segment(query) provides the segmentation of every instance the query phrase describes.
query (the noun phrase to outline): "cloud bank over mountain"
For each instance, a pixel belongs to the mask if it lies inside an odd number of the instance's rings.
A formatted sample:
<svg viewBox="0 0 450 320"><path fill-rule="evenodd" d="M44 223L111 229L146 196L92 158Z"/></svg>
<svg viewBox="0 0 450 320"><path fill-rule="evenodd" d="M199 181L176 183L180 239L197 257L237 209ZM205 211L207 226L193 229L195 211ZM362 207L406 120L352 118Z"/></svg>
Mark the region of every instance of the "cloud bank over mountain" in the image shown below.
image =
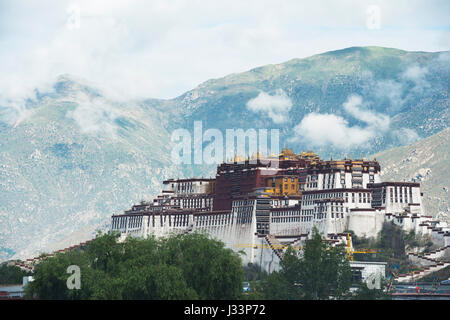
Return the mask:
<svg viewBox="0 0 450 320"><path fill-rule="evenodd" d="M55 78L62 74L76 75L93 82L104 90L106 95L115 100L149 98L173 98L196 86L204 80L247 70L254 67L305 57L334 49L361 45L368 42L373 45L414 50L441 51L450 48L448 22L449 3L445 1L377 1L381 21L378 29L374 30L367 27L369 4L364 2L323 0L311 2L285 1L281 4L270 0L203 2L187 0L169 1L108 0L50 1L1 1L0 10L0 40L0 73L8 76L0 78L0 106L9 109L1 111L11 124L27 114L27 100L36 98L37 93L50 91ZM406 75L420 80L421 71L419 67Z"/></svg>
<svg viewBox="0 0 450 320"><path fill-rule="evenodd" d="M69 110L66 114L67 117L74 120L79 127L82 133L96 135L107 135L108 137L115 138L117 133L117 126L115 122L119 117L123 111L115 107L114 107L102 97L90 97L83 93L78 93L75 98L77 105L74 110Z"/></svg>
<svg viewBox="0 0 450 320"><path fill-rule="evenodd" d="M248 109L256 113L258 113L268 117L276 124L280 124L287 121L289 112L292 106L292 102L290 99L282 89L278 89L274 95L271 95L265 92L261 91L257 97L249 100L246 105Z"/></svg>
<svg viewBox="0 0 450 320"><path fill-rule="evenodd" d="M395 129L391 128L391 120L388 115L375 112L369 109L366 102L365 104L361 96L352 94L347 99L342 105L344 114L363 124L361 125L350 125L348 120L342 116L333 114L313 112L305 116L300 123L293 128L294 136L289 141L296 142L294 141L304 140L312 146L317 147L332 146L338 149L346 150L366 145L373 139L383 136L389 131L404 143L409 143L416 140L418 137L417 133L412 129L406 128Z"/></svg>

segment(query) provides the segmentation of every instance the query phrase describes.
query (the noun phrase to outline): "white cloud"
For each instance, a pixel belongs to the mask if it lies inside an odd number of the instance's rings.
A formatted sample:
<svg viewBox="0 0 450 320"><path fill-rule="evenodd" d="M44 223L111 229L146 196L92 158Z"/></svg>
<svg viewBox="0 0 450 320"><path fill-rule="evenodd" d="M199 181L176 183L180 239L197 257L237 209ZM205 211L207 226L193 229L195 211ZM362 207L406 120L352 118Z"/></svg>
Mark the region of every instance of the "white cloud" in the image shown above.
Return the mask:
<svg viewBox="0 0 450 320"><path fill-rule="evenodd" d="M425 89L430 87L430 85L426 79L426 75L428 72L428 68L426 67L421 67L417 65L415 65L408 67L408 69L402 74L402 78L408 81L412 81L414 83L414 87L413 90L420 93Z"/></svg>
<svg viewBox="0 0 450 320"><path fill-rule="evenodd" d="M373 137L373 132L357 126L350 127L347 120L340 116L332 114L326 114L310 113L302 119L301 123L294 128L296 139L301 138L313 146L326 146L331 145L338 148L344 149L348 149L352 147L361 145L369 140Z"/></svg>
<svg viewBox="0 0 450 320"><path fill-rule="evenodd" d="M403 84L394 80L383 80L377 81L373 80L373 81L370 85L373 92L378 99L382 99L387 98L390 103L389 112L392 114L398 112L401 108L405 102L403 96Z"/></svg>
<svg viewBox="0 0 450 320"><path fill-rule="evenodd" d="M33 80L66 73L72 73L97 82L125 94L159 98L173 97L208 79L270 63L282 62L295 57L303 57L330 50L357 45L378 45L408 49L445 50L436 40L448 31L430 30L429 25L447 25L445 3L435 3L378 1L382 24L379 30L370 30L366 27L368 3L345 1L317 1L308 3L296 1L251 0L243 2L238 0L214 1L181 0L173 1L158 0L148 1L66 0L56 1L42 0L38 2L22 1L4 2L0 11L0 41L4 49L0 54L0 70L8 69L7 65L25 80L27 74ZM72 18L79 10L79 21ZM412 33L416 41L410 41ZM388 29L383 26L395 26Z"/></svg>
<svg viewBox="0 0 450 320"><path fill-rule="evenodd" d="M362 146L367 143L372 139L384 133L389 129L390 123L390 118L386 115L378 113L362 108L364 104L362 98L356 95L351 95L343 105L343 108L346 113L355 119L365 123L364 127L356 125L350 126L347 120L343 117L332 114L327 114L311 113L304 117L300 123L294 127L295 136L290 141L303 140L313 146L332 146L341 149L350 149L354 147Z"/></svg>
<svg viewBox="0 0 450 320"><path fill-rule="evenodd" d="M258 96L254 98L249 100L246 105L248 109L252 111L257 113L261 113L272 119L274 123L278 124L286 122L288 119L288 114L292 106L292 102L291 100L282 89L278 89L274 95L270 95L262 91L260 92Z"/></svg>
<svg viewBox="0 0 450 320"><path fill-rule="evenodd" d="M361 97L357 95L351 95L343 105L345 111L354 118L366 123L368 128L375 130L379 130L383 132L387 130L390 124L390 120L389 116L378 113L368 110L362 109L363 101Z"/></svg>
<svg viewBox="0 0 450 320"><path fill-rule="evenodd" d="M304 141L314 146L331 146L343 150L349 150L356 147L367 146L374 139L387 133L401 145L409 144L420 139L420 137L415 130L408 128L391 128L391 118L387 115L378 113L367 109L367 104L364 103L362 97L355 95L350 95L343 104L343 109L346 114L359 121L365 124L365 126L360 126L356 125L350 126L348 121L344 117L332 114L327 114L311 113L304 117L300 123L294 127L294 137L289 140L294 141Z"/></svg>
<svg viewBox="0 0 450 320"><path fill-rule="evenodd" d="M5 99L0 96L0 120L7 124L11 126L16 126L31 116L33 112L32 110L26 108L24 101L20 99L18 100Z"/></svg>
<svg viewBox="0 0 450 320"><path fill-rule="evenodd" d="M78 106L73 110L67 112L66 116L74 120L79 127L81 132L83 133L100 136L105 135L114 138L116 137L116 131L117 127L114 122L121 114L110 104L102 98L90 97L82 93L78 93L74 98Z"/></svg>
<svg viewBox="0 0 450 320"><path fill-rule="evenodd" d="M425 76L428 71L426 67L421 67L417 65L412 65L414 66L410 66L403 74L403 77L406 79L411 80L415 82L419 82L423 81Z"/></svg>
<svg viewBox="0 0 450 320"><path fill-rule="evenodd" d="M71 74L87 79L104 87L104 91L122 100L133 98L171 98L193 88L205 80L243 71L262 65L281 62L341 48L362 45L376 45L413 50L435 51L448 49L440 40L450 32L446 29L429 27L447 25L447 3L441 2L399 1L377 1L381 17L380 29L370 31L366 26L368 3L349 1L318 1L312 2L260 0L240 1L155 0L151 1L62 0L58 1L41 0L37 1L2 1L0 7L0 104L17 109L4 102L9 100L21 104L32 95L35 88L45 89L61 74ZM79 20L73 18L79 10Z"/></svg>
<svg viewBox="0 0 450 320"><path fill-rule="evenodd" d="M394 137L399 143L401 145L406 145L414 142L419 140L421 138L420 137L415 130L408 128L401 128L393 131L392 133Z"/></svg>

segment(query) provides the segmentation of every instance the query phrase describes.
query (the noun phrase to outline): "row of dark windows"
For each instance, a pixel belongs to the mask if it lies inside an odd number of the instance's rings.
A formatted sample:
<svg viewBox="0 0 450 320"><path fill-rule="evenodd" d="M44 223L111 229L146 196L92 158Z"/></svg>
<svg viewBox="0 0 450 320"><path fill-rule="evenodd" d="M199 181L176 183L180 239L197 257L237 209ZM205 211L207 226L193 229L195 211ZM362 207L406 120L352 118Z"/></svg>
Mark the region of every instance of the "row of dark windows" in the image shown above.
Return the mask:
<svg viewBox="0 0 450 320"><path fill-rule="evenodd" d="M113 218L112 227L113 230L129 228L140 228L142 223L142 218L144 217L140 216L132 217L125 216L123 217L115 217Z"/></svg>

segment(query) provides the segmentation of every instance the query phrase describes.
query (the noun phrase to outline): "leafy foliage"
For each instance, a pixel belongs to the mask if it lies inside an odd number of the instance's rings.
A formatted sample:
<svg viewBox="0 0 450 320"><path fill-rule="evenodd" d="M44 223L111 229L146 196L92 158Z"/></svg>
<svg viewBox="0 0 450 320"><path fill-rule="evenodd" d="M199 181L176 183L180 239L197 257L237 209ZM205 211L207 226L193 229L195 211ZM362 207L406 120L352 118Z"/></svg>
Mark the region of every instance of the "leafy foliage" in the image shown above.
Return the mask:
<svg viewBox="0 0 450 320"><path fill-rule="evenodd" d="M7 263L3 263L1 264L0 265L0 284L21 284L23 280L23 276L27 276L32 274L28 272L20 269L20 268L16 266L8 265Z"/></svg>
<svg viewBox="0 0 450 320"><path fill-rule="evenodd" d="M422 254L430 251L433 246L433 244L430 240L429 236L422 236L418 235L412 230L408 232L403 231L400 227L391 222L385 222L379 235L378 238L370 238L358 237L351 231L345 231L352 235L352 242L355 249L369 248L378 250L376 254L361 254L355 253L354 256L355 260L362 261L380 261L387 262L389 266L395 266L396 271L402 273L409 272L414 267L406 255L406 251L413 248L417 248L422 249Z"/></svg>
<svg viewBox="0 0 450 320"><path fill-rule="evenodd" d="M264 283L263 291L266 299L305 299L312 300L335 299L344 299L349 293L352 276L351 269L349 263L346 259L346 254L344 248L340 247L334 247L329 243L324 241L316 229L313 229L312 238L307 240L301 258L292 248L288 248L281 263L281 270L278 272L273 272Z"/></svg>
<svg viewBox="0 0 450 320"><path fill-rule="evenodd" d="M351 298L353 300L391 300L392 298L391 294L386 291L386 287L383 281L380 281L382 285L380 289L369 289L367 285L364 283L360 283L356 292Z"/></svg>
<svg viewBox="0 0 450 320"><path fill-rule="evenodd" d="M128 238L122 243L117 242L118 234L110 233L103 235L99 234L86 250L79 250L59 254L40 263L35 270L34 280L27 288L27 296L42 299L160 299L164 300L179 299L237 299L241 297L244 276L240 257L231 250L225 248L223 243L209 238L202 234L178 235L161 239L150 238L146 239ZM78 265L81 270L81 290L68 290L66 283L69 276L66 272L68 265Z"/></svg>
<svg viewBox="0 0 450 320"><path fill-rule="evenodd" d="M256 264L248 263L245 267L244 265L245 279L248 281L254 281L261 280L262 277L264 277L264 275L267 275L265 271L266 270L262 270L260 265Z"/></svg>

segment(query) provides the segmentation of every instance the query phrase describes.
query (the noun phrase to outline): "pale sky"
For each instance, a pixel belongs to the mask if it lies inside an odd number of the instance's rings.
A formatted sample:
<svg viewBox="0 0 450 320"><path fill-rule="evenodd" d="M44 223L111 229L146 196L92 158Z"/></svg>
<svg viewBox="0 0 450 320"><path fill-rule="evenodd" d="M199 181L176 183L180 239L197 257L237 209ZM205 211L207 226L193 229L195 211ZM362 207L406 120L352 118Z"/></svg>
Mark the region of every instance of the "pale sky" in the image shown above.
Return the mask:
<svg viewBox="0 0 450 320"><path fill-rule="evenodd" d="M450 49L450 1L376 1L340 1L236 0L214 1L181 0L115 1L39 0L10 1L0 0L0 105L16 104L33 95L33 89L48 90L59 74L70 74L96 85L117 99L142 98L173 98L209 79L222 77L232 73L241 72L267 64L274 64L346 47L375 45L417 51L444 51Z"/></svg>

